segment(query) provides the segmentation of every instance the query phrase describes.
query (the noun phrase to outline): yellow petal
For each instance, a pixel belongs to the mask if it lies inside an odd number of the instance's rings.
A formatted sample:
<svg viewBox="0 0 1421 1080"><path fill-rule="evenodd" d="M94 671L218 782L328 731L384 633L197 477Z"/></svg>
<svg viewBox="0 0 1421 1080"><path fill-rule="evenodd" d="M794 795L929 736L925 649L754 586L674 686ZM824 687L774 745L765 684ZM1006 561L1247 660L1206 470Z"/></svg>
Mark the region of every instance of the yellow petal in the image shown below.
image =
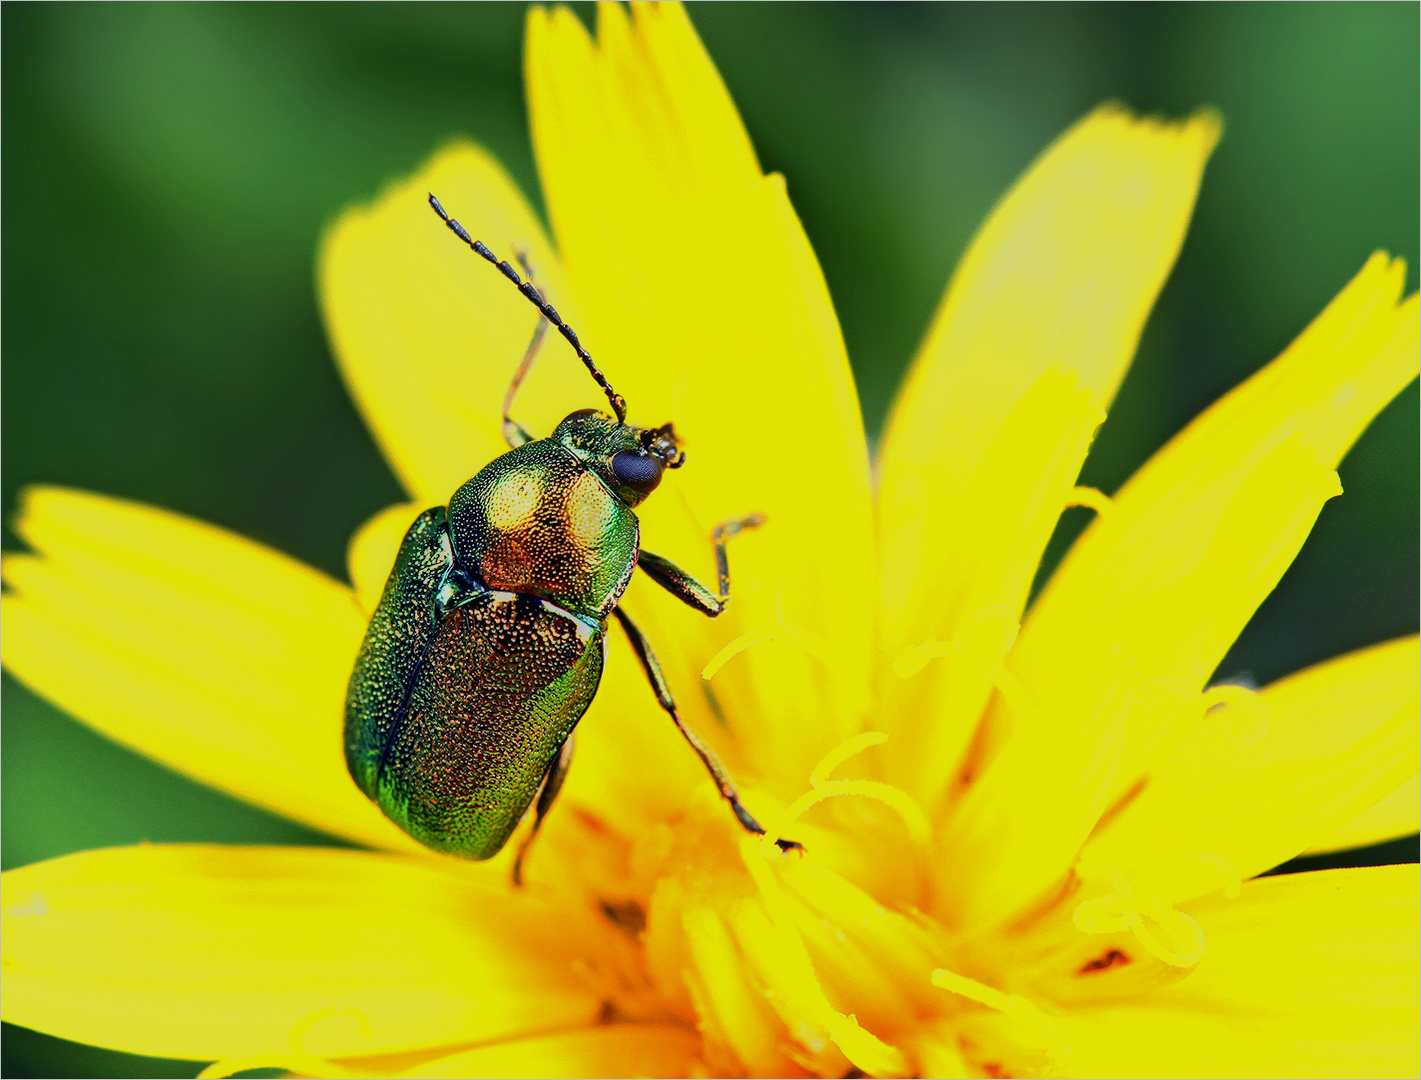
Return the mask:
<svg viewBox="0 0 1421 1080"><path fill-rule="evenodd" d="M1017 617L1051 528L1041 529L1037 514L1061 509L1086 451L1093 412L1109 404L1134 352L1143 324L1180 248L1205 163L1221 132L1217 117L1207 111L1179 125L1135 117L1109 105L1090 114L1059 138L1021 178L984 225L956 272L892 412L882 450L879 524L883 548L881 589L887 662L927 640L953 641L978 599L967 597L983 549L999 551L995 577L971 587ZM1039 381L1052 370L1079 383L1085 412L1061 418L1015 454L1032 457L1039 483L1011 482L1004 490L997 482L1033 476L1026 463L1008 470L999 456L1003 433ZM935 713L941 696L930 695L922 708Z"/></svg>
<svg viewBox="0 0 1421 1080"><path fill-rule="evenodd" d="M1405 262L1375 252L1326 309L1275 360L1203 412L1130 480L1127 490L1133 498L1162 498L1195 472L1203 455L1232 450L1234 474L1245 472L1283 439L1297 432L1318 449L1324 462L1335 467L1378 411L1418 375L1418 295L1401 298L1406 275Z"/></svg>
<svg viewBox="0 0 1421 1080"><path fill-rule="evenodd" d="M931 931L920 921L882 906L866 893L809 860L776 860L772 863L759 856L745 860L776 923L788 933L801 936L824 993L839 1012L853 1015L865 1028L896 1042L939 1002L931 983L931 974L937 964L937 950ZM873 1073L872 1061L856 1060L859 1066ZM891 1064L879 1058L878 1066Z"/></svg>
<svg viewBox="0 0 1421 1080"><path fill-rule="evenodd" d="M365 626L350 589L276 552L212 526L150 507L71 490L31 487L23 496L15 529L37 554L5 557L4 665L25 684L107 736L192 778L314 827L372 845L411 849L413 845L362 796L347 775L340 746L345 687Z"/></svg>
<svg viewBox="0 0 1421 1080"><path fill-rule="evenodd" d="M1305 854L1320 854L1372 845L1416 834L1420 824L1418 810L1421 806L1421 774L1413 776L1368 809L1321 842L1309 849Z"/></svg>
<svg viewBox="0 0 1421 1080"><path fill-rule="evenodd" d="M939 876L950 916L972 923L1004 921L1051 889L1069 868L1113 790L1123 745L1156 737L1198 703L1198 691L1229 642L1295 556L1324 501L1337 492L1335 473L1316 464L1315 454L1295 442L1282 445L1221 505L1187 493L1152 518L1138 514L1126 519L1128 541L1114 543L1114 576L1097 584L1096 595L1074 605L1073 637L1065 641L1059 621L1049 627L1056 653L1048 656L1028 635L1042 614L1061 620L1062 612L1037 606L1007 666L1024 689L998 706L1013 725L1011 737L956 810L942 848L953 855ZM1118 507L1093 529L1097 536L1130 510ZM1178 555L1178 569L1166 562L1169 553Z"/></svg>
<svg viewBox="0 0 1421 1080"><path fill-rule="evenodd" d="M681 918L690 962L681 977L690 992L709 1050L716 1058L731 1055L750 1076L773 1076L785 1074L789 1066L783 1044L784 1031L769 1000L751 982L735 943L723 920L708 905L685 908Z"/></svg>
<svg viewBox="0 0 1421 1080"><path fill-rule="evenodd" d="M1090 439L1103 416L1094 395L1078 386L1076 378L1055 369L1045 372L1017 402L996 433L987 457L991 465L978 470L964 489L959 504L969 514L951 534L951 551L940 565L925 569L929 581L912 593L933 606L941 620L907 619L907 623L930 635L891 660L896 675L881 682L879 713L892 737L883 747L894 782L905 787L930 809L938 806L945 789L961 772L964 754L1015 637L1021 613L1043 549L1066 503ZM902 625L896 623L889 639L900 641Z"/></svg>
<svg viewBox="0 0 1421 1080"><path fill-rule="evenodd" d="M599 1010L598 996L572 975L573 958L589 949L576 915L446 870L453 864L425 858L325 849L192 846L123 848L86 852L4 873L5 1019L59 1036L141 1054L201 1059L287 1052L294 1032L303 1051L317 1057L381 1053L503 1038L589 1023ZM337 1006L348 1012L300 1028Z"/></svg>
<svg viewBox="0 0 1421 1080"><path fill-rule="evenodd" d="M415 503L404 503L385 508L363 523L351 537L347 554L347 566L358 602L367 619L377 606L392 569L403 537L415 520L428 507Z"/></svg>
<svg viewBox="0 0 1421 1080"><path fill-rule="evenodd" d="M498 1043L449 1055L397 1074L400 1078L462 1078L479 1076L517 1078L626 1076L639 1077L692 1075L700 1047L699 1037L688 1028L651 1024L621 1024L564 1032Z"/></svg>
<svg viewBox="0 0 1421 1080"><path fill-rule="evenodd" d="M1060 1075L1086 1077L1296 1077L1409 1076L1416 1074L1418 992L1417 867L1412 865L1337 870L1267 878L1247 883L1239 899L1202 902L1188 909L1202 927L1208 944L1202 964L1185 980L1120 1005L1091 1007L1053 1015L1063 1044L1071 1049Z"/></svg>
<svg viewBox="0 0 1421 1080"><path fill-rule="evenodd" d="M633 591L628 607L645 625L694 726L718 723L696 686L701 667L726 643L753 629L776 636L739 654L711 683L722 715L744 755L792 796L819 755L854 731L867 702L868 650L872 632L870 605L847 603L838 583L867 576L872 562L867 458L855 393L826 287L779 177L763 176L726 90L679 5L637 6L631 18L616 5L601 6L596 44L567 10L530 11L526 68L533 138L557 244L580 311L582 337L641 424L673 420L688 449L688 462L641 508L644 546L713 581L709 533L716 523L758 511L768 524L732 543L733 605L714 626L655 590Z"/></svg>
<svg viewBox="0 0 1421 1080"><path fill-rule="evenodd" d="M955 1018L935 1018L926 1022L905 1041L919 1068L918 1075L925 1077L948 1078L973 1076L974 1072L963 1055Z"/></svg>
<svg viewBox="0 0 1421 1080"><path fill-rule="evenodd" d="M425 506L445 503L454 490L506 447L500 435L500 403L529 342L539 315L505 278L452 235L426 204L427 193L436 193L447 210L502 258L513 262L520 251L556 304L564 302L556 262L538 221L501 167L480 148L458 142L440 151L413 177L390 185L372 205L348 209L323 237L317 270L323 314L336 356L359 409L407 491ZM553 359L566 366L567 358L554 352ZM548 340L545 349L566 348Z"/></svg>
<svg viewBox="0 0 1421 1080"><path fill-rule="evenodd" d="M1102 812L1132 788L1174 725L1195 715L1198 693L1238 633L1294 557L1324 500L1339 492L1332 469L1366 422L1415 375L1418 357L1416 297L1399 303L1405 268L1376 256L1280 358L1204 413L1149 461L1116 497L1110 513L1087 529L1036 603L1006 666L1020 688L1016 702L995 705L994 723L1012 726L1013 735L982 779L967 794L944 845L954 853L954 879L942 884L967 921L1004 919L1055 886Z"/></svg>
<svg viewBox="0 0 1421 1080"><path fill-rule="evenodd" d="M1280 864L1357 816L1415 773L1421 729L1417 692L1418 642L1414 636L1340 658L1275 683L1257 695L1238 689L1201 714L1179 749L1151 775L1142 793L1083 848L1081 863L1107 865L1170 904L1184 901Z"/></svg>

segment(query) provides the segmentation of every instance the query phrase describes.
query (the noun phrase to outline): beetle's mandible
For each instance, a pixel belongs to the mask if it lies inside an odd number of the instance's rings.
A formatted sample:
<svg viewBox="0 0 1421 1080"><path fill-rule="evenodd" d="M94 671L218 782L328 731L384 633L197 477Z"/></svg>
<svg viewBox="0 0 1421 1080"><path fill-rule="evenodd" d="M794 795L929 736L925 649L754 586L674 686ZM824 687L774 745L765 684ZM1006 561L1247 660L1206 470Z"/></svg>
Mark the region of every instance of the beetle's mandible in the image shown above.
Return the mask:
<svg viewBox="0 0 1421 1080"><path fill-rule="evenodd" d="M360 789L407 833L434 850L480 861L500 852L535 800L534 820L514 860L513 881L520 884L524 856L560 790L571 760L574 727L593 701L603 670L609 616L619 620L640 660L658 700L705 765L743 829L764 834L714 755L681 721L669 688L647 640L618 604L637 566L683 602L714 618L729 601L727 539L764 521L758 514L723 524L712 532L718 575L715 593L660 555L641 550L636 508L685 457L671 424L648 429L626 423L626 406L580 342L538 290L449 216L432 193L428 203L452 232L507 277L543 315L503 402L503 434L512 449L477 472L443 505L422 512L405 536L348 682L344 747L349 771ZM549 323L567 340L610 402L614 416L588 408L567 416L547 439L535 439L508 415L514 396L530 367ZM796 842L778 839L781 851L800 849Z"/></svg>

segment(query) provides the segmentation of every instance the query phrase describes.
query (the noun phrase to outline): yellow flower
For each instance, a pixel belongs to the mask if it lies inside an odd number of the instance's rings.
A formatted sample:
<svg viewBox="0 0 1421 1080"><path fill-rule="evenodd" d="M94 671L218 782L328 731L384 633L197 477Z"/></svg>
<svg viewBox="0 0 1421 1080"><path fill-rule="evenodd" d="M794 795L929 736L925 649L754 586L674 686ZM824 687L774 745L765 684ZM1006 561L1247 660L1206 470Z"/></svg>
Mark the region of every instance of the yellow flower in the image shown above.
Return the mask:
<svg viewBox="0 0 1421 1080"><path fill-rule="evenodd" d="M332 228L321 253L321 299L346 380L413 502L383 512L351 541L351 588L252 542L157 509L60 489L31 489L15 526L35 552L6 559L4 662L22 681L115 739L235 795L365 846L363 850L158 845L80 853L4 874L4 1017L19 1024L121 1050L332 1075L1160 1076L1401 1075L1415 1070L1417 868L1398 866L1255 878L1293 855L1416 831L1417 639L1384 643L1256 691L1208 682L1226 649L1301 547L1351 442L1417 371L1417 297L1402 299L1403 267L1378 254L1279 359L1202 414L1111 499L1073 484L1180 244L1219 124L1208 112L1176 125L1100 108L1062 136L1003 199L958 269L895 409L872 477L848 365L823 280L778 176L763 176L733 106L679 7L603 8L595 44L566 10L530 14L527 72L532 128L555 244L494 160L461 143ZM402 529L501 451L497 403L533 329L533 310L447 233L422 202L429 189L500 254L521 252L644 423L674 419L690 459L643 507L647 545L709 578L709 526L754 511L770 523L735 542L735 605L714 624L639 581L625 601L657 647L689 723L716 744L754 812L807 847L801 859L744 836L663 714L620 638L522 893L509 887L508 856L474 865L422 852L355 790L339 752L344 681ZM542 433L597 393L570 355L551 340L516 407L523 425ZM1098 515L1028 610L1031 580L1062 508L1079 503Z"/></svg>

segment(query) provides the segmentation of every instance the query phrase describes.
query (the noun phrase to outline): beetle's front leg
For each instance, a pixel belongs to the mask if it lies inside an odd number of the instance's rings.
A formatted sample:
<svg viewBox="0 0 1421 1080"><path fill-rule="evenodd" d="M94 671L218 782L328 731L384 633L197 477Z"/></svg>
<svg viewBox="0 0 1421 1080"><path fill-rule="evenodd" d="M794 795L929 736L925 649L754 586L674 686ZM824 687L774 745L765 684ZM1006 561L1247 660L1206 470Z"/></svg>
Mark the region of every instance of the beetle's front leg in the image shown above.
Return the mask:
<svg viewBox="0 0 1421 1080"><path fill-rule="evenodd" d="M659 704L670 716L679 731L699 757L713 778L721 795L728 803L742 827L753 835L764 835L765 830L742 804L735 786L714 753L686 726L679 716L675 702L660 666L645 636L625 612L619 607L612 610L625 631L651 683ZM775 843L781 851L802 850L802 845L790 840L776 839Z"/></svg>
<svg viewBox="0 0 1421 1080"><path fill-rule="evenodd" d="M665 558L644 550L639 554L638 565L656 582L690 606L711 617L717 617L728 605L730 584L726 546L729 539L742 531L759 527L766 520L762 514L753 514L744 518L720 524L712 532L717 571L718 594L714 593L689 574Z"/></svg>
<svg viewBox="0 0 1421 1080"><path fill-rule="evenodd" d="M523 884L523 868L527 855L564 783L570 767L574 749L575 732L566 739L549 765L541 784L536 804L534 820L530 832L521 840L514 862L512 872L512 882L515 888L521 888Z"/></svg>

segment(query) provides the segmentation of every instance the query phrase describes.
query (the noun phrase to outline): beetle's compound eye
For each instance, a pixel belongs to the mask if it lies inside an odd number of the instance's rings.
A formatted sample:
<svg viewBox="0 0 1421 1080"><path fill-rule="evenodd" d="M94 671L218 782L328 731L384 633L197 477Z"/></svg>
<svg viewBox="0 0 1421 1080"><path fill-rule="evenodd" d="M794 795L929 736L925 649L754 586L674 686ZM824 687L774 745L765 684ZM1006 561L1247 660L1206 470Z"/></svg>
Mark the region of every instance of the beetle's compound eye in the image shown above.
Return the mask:
<svg viewBox="0 0 1421 1080"><path fill-rule="evenodd" d="M622 484L644 495L649 494L660 484L663 468L660 462L649 456L630 451L622 451L613 456L611 463L613 473Z"/></svg>

